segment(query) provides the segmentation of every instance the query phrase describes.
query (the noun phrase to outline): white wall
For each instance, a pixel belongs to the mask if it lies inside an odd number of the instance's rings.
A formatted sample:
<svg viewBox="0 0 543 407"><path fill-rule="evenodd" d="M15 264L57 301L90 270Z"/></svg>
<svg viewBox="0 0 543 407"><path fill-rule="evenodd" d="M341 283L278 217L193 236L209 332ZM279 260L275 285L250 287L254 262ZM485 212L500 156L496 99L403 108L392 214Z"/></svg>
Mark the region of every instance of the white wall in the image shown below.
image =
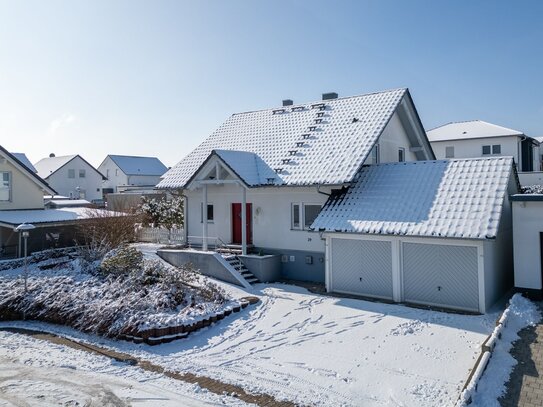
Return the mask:
<svg viewBox="0 0 543 407"><path fill-rule="evenodd" d="M482 152L482 146L500 144L501 146L501 156L513 156L517 164L519 164L519 143L520 139L516 136L507 136L503 137L495 137L474 139L442 141L436 142L430 142L437 159L445 159L445 147L450 146L454 146L455 158L468 158L483 157Z"/></svg>
<svg viewBox="0 0 543 407"><path fill-rule="evenodd" d="M156 186L160 181L160 176L144 175L132 175L128 176L128 185L145 186Z"/></svg>
<svg viewBox="0 0 543 407"><path fill-rule="evenodd" d="M379 163L398 162L398 151L401 146L405 151L405 161L417 161L416 157L414 153L409 150L411 146L403 125L398 117L397 113L395 113L383 131L378 141L379 147ZM373 164L371 155L369 156L363 164Z"/></svg>
<svg viewBox="0 0 543 407"><path fill-rule="evenodd" d="M77 188L79 187L81 191L85 191L85 199L89 200L102 199L102 177L95 169L78 156L45 179L49 185L55 189L59 195L77 198L78 194ZM75 170L75 178L68 178L68 172L71 169ZM85 177L80 179L79 175L79 169L85 169Z"/></svg>
<svg viewBox="0 0 543 407"><path fill-rule="evenodd" d="M324 241L320 239L319 233L301 230L291 230L291 203L308 203L324 205L327 199L326 195L317 193L315 187L267 187L247 190L247 203L252 203L252 215L253 233L253 245L260 247L289 250L300 250L324 252ZM229 244L232 240L231 203L242 203L242 191L240 186L234 185L208 185L208 203L214 205L214 222L208 224L208 237L220 237L225 242ZM203 201L201 189L193 191L185 191L187 198L187 230L188 236L195 236L201 239L203 227L201 221L200 209ZM321 188L325 192L330 192L330 188Z"/></svg>
<svg viewBox="0 0 543 407"><path fill-rule="evenodd" d="M514 273L515 287L534 289L542 289L542 278L540 240L540 232L543 232L543 201L532 201L526 202L512 201L513 215L513 238L514 260Z"/></svg>
<svg viewBox="0 0 543 407"><path fill-rule="evenodd" d="M0 201L0 210L33 209L44 209L44 203L43 199L44 193L42 189L31 179L31 175L27 175L10 163L5 158L0 156L0 171L6 171L11 173L11 200L8 202L4 201Z"/></svg>
<svg viewBox="0 0 543 407"><path fill-rule="evenodd" d="M519 180L522 186L539 185L543 185L543 172L539 171L535 172L536 171L532 172L523 172L518 174L519 178ZM535 164L534 167L535 169Z"/></svg>
<svg viewBox="0 0 543 407"><path fill-rule="evenodd" d="M102 163L97 169L108 179L102 183L102 188L113 188L114 192L118 192L117 187L120 185L128 185L128 178L109 156Z"/></svg>

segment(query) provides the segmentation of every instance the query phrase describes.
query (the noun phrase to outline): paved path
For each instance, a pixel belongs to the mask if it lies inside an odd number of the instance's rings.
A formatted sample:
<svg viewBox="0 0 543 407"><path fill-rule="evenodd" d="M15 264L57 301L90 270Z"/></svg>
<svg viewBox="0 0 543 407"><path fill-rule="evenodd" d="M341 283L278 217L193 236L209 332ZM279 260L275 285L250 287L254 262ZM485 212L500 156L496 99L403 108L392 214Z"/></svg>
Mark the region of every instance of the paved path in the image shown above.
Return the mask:
<svg viewBox="0 0 543 407"><path fill-rule="evenodd" d="M528 407L539 407L543 406L543 320L538 325L531 327L527 327L519 332L520 339L515 342L510 354L519 362L514 368L509 381L506 385L507 389L506 393L499 401L502 407L511 407L515 406ZM543 311L543 303L538 303L539 308Z"/></svg>

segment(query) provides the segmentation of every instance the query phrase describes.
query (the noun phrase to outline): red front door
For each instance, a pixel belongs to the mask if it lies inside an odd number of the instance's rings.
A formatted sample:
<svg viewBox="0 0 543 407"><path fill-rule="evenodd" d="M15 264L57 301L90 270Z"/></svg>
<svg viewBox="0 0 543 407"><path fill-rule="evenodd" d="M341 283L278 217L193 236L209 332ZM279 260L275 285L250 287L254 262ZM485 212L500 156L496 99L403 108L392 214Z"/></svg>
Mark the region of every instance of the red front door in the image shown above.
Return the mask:
<svg viewBox="0 0 543 407"><path fill-rule="evenodd" d="M242 204L240 203L232 203L232 244L242 244L242 231L241 227L242 223L242 216L241 212ZM252 244L252 226L251 222L252 216L252 203L246 203L246 226L247 244Z"/></svg>

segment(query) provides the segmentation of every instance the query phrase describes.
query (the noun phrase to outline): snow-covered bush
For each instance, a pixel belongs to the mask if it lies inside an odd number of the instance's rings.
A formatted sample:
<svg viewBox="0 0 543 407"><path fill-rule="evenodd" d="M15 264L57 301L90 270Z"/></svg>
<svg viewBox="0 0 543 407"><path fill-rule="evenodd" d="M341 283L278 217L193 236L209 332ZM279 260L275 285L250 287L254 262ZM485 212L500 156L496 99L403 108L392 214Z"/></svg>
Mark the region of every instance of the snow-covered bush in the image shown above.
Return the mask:
<svg viewBox="0 0 543 407"><path fill-rule="evenodd" d="M140 271L143 267L143 254L133 247L125 245L112 250L106 254L100 265L100 270L107 274L126 274L135 271Z"/></svg>
<svg viewBox="0 0 543 407"><path fill-rule="evenodd" d="M169 200L165 198L158 199L143 197L140 210L143 215L143 226L163 227L169 230L175 227L182 227L184 222L183 213L183 198L175 197Z"/></svg>

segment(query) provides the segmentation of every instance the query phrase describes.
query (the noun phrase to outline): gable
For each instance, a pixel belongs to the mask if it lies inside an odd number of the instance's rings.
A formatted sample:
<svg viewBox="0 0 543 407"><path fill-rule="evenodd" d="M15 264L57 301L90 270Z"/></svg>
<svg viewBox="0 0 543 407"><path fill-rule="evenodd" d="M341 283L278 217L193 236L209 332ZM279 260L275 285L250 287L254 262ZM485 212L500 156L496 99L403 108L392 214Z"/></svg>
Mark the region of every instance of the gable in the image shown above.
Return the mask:
<svg viewBox="0 0 543 407"><path fill-rule="evenodd" d="M36 163L35 166L40 176L45 179L49 178L55 174L71 165L77 165L76 170L81 168L82 169L88 170L97 174L104 180L107 178L95 168L82 157L79 155L68 155L70 156L48 157L43 159Z"/></svg>
<svg viewBox="0 0 543 407"><path fill-rule="evenodd" d="M254 153L279 175L286 185L335 185L350 182L365 160L399 106L403 106L401 110L414 112L416 120L407 121L414 113L406 113L406 122L410 126L419 126L416 132L425 139L425 134L406 88L352 97L328 100L312 103L238 114L233 115L203 143L166 173L157 188L183 188L213 150L234 150ZM433 158L433 154L427 142L421 146L426 159Z"/></svg>

